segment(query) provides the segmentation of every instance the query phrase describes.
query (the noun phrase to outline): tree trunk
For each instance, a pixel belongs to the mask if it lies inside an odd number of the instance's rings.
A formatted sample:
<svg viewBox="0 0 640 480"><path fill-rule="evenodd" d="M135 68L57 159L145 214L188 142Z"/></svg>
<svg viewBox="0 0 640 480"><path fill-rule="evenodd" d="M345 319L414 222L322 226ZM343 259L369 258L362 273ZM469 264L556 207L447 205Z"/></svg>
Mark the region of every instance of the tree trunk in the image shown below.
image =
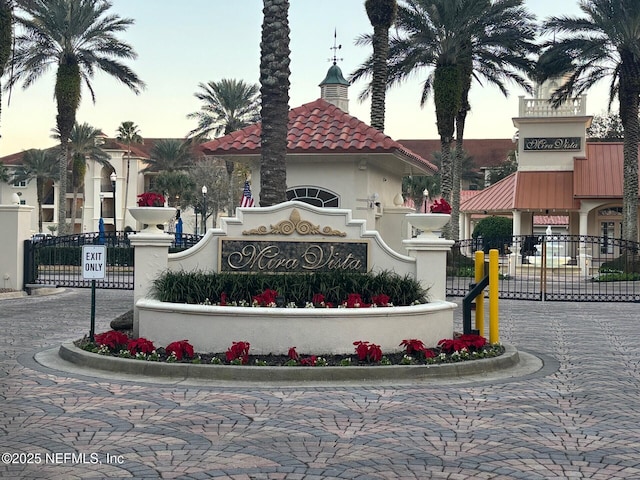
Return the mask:
<svg viewBox="0 0 640 480"><path fill-rule="evenodd" d="M623 238L634 242L638 242L638 144L640 137L639 105L640 101L640 69L632 59L623 57L620 70L619 94L620 110L620 116L624 130L623 162L624 166L623 199Z"/></svg>
<svg viewBox="0 0 640 480"><path fill-rule="evenodd" d="M127 161L126 173L125 184L125 191L123 203L122 208L122 232L125 228L125 222L126 210L128 203L129 182L130 176L130 166L131 154L130 145L128 146ZM117 231L116 219L114 219L114 229ZM114 210L114 216L118 217L117 216Z"/></svg>
<svg viewBox="0 0 640 480"><path fill-rule="evenodd" d="M387 76L388 78L387 62L389 51L389 41L388 28L380 26L375 26L373 40L373 75L371 85L371 126L382 132L384 131L385 117L385 104Z"/></svg>
<svg viewBox="0 0 640 480"><path fill-rule="evenodd" d="M233 193L233 174L235 167L235 165L233 161L226 160L225 163L227 173L228 185L228 199L227 214L230 218L234 215L235 205L236 201L235 201Z"/></svg>
<svg viewBox="0 0 640 480"><path fill-rule="evenodd" d="M288 18L289 0L264 0L260 68L262 133L261 132L260 206L269 206L286 201L286 163L289 103L290 70L289 27Z"/></svg>

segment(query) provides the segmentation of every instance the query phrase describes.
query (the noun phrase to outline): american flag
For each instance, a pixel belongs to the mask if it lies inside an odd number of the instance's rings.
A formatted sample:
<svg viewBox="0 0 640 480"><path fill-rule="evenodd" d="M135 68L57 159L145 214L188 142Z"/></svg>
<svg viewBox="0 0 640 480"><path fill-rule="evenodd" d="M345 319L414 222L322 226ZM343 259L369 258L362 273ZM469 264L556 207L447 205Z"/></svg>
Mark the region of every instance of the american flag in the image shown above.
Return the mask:
<svg viewBox="0 0 640 480"><path fill-rule="evenodd" d="M245 181L242 198L240 203L240 207L253 207L254 205L254 200L251 193L250 185L248 181Z"/></svg>

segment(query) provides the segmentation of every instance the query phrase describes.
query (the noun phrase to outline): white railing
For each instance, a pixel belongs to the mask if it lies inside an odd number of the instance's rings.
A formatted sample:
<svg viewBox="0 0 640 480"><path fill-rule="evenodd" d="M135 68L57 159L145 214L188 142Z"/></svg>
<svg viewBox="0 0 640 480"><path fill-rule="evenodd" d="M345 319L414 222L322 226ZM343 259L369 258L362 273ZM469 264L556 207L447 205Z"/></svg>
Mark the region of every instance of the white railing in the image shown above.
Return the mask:
<svg viewBox="0 0 640 480"><path fill-rule="evenodd" d="M586 116L586 94L564 102L559 108L554 108L548 99L533 99L522 96L519 97L519 117L559 117L582 116Z"/></svg>

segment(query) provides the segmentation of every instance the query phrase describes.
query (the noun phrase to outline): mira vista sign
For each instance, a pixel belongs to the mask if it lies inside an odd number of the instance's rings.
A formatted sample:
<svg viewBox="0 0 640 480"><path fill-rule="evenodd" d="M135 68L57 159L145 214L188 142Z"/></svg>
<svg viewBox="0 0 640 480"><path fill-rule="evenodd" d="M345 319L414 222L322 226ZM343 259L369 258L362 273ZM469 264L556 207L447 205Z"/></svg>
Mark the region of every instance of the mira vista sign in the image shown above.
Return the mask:
<svg viewBox="0 0 640 480"><path fill-rule="evenodd" d="M534 137L532 138L524 138L524 151L577 151L581 150L582 141L581 137Z"/></svg>

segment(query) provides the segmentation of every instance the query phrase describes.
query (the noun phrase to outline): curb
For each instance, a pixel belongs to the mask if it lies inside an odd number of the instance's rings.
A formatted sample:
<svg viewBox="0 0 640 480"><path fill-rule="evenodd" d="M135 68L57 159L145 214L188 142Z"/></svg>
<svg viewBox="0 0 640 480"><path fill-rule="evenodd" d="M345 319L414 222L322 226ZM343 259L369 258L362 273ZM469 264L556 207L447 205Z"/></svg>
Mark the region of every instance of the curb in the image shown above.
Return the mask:
<svg viewBox="0 0 640 480"><path fill-rule="evenodd" d="M474 375L485 375L514 367L521 361L518 352L513 346L505 345L505 353L498 357L456 363L433 365L401 365L366 367L359 366L349 367L334 366L318 367L272 367L217 365L156 362L128 359L98 355L81 349L71 343L66 343L60 346L58 353L59 357L79 367L94 369L121 374L161 377L174 380L210 380L244 382L304 382L363 381L399 381L462 377Z"/></svg>

